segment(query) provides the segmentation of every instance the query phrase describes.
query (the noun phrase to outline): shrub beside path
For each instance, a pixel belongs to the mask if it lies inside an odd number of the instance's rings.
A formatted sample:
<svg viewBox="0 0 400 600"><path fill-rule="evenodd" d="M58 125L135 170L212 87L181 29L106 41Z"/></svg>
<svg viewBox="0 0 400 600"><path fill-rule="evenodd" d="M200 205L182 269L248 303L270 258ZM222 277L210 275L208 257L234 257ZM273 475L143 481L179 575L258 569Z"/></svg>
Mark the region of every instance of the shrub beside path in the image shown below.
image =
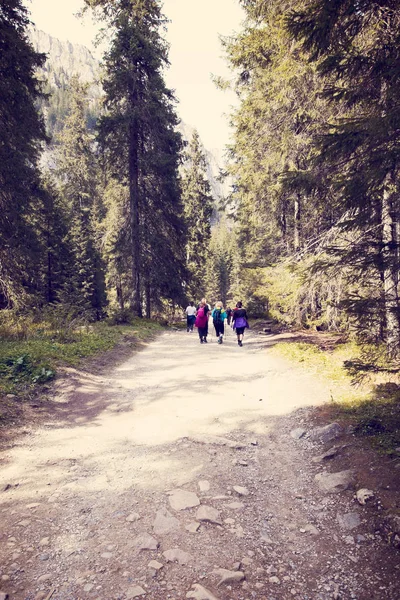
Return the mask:
<svg viewBox="0 0 400 600"><path fill-rule="evenodd" d="M330 401L331 389L319 378L270 353L264 337L248 335L241 349L230 330L224 343L200 345L196 333L167 332L116 367L97 374L74 372L56 383L46 419L38 426L27 427L0 453L0 600L9 595L10 600L101 600L143 598L158 600L192 598L200 600L259 600L398 599L400 558L380 524L380 516L389 506L398 508L399 496L393 489L394 477L385 460L362 448L349 431L326 422L314 407ZM360 488L372 491L362 504L354 495Z"/></svg>

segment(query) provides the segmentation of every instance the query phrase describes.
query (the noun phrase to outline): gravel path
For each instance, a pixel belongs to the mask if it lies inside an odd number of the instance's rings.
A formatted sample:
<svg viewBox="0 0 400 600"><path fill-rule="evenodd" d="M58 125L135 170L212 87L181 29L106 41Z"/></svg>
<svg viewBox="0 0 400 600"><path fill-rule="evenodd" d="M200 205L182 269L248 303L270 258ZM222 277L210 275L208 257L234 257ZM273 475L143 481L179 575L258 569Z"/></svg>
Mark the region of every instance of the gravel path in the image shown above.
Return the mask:
<svg viewBox="0 0 400 600"><path fill-rule="evenodd" d="M247 335L243 348L238 347L230 330L224 344L200 345L196 333L167 332L119 366L101 375L70 372L70 376L56 384L53 413L40 428L25 429L13 445L0 453L0 593L9 594L10 600L146 599L257 600L399 599L399 559L374 528L377 499L362 507L354 498L354 490L369 484L353 469L343 491L325 491L314 477L322 472L348 471L352 468L347 434L325 445L314 431L314 406L329 401L331 390L319 379L270 354L266 337ZM337 458L315 459L334 444L341 448Z"/></svg>

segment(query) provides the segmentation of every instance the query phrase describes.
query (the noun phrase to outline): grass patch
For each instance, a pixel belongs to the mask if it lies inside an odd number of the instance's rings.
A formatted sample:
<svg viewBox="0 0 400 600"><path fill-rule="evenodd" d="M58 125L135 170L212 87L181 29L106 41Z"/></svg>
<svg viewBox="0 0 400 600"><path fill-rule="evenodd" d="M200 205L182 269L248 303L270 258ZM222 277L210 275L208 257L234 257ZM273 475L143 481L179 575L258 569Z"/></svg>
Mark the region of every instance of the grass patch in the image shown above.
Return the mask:
<svg viewBox="0 0 400 600"><path fill-rule="evenodd" d="M322 349L313 343L305 342L283 342L274 346L272 351L302 365L309 371L325 378L332 386L331 416L336 419L344 419L353 424L355 434L368 439L375 448L387 454L400 455L396 450L400 445L400 387L398 383L398 369L383 359L382 351L375 349L378 359L371 362L365 362L365 356L371 356L371 352L351 342L339 345L328 351Z"/></svg>
<svg viewBox="0 0 400 600"><path fill-rule="evenodd" d="M374 386L368 398L354 400L351 402L345 401L336 407L337 415L351 420L354 425L354 431L356 435L369 438L373 446L381 452L392 455L396 455L400 456L400 387L394 383L385 383Z"/></svg>
<svg viewBox="0 0 400 600"><path fill-rule="evenodd" d="M3 337L0 342L0 393L22 393L28 391L37 385L47 382L54 378L57 367L61 365L78 366L82 359L93 356L111 349L123 340L128 338L139 341L147 340L163 329L158 323L144 319L135 319L128 325L110 325L104 322L87 325L82 325L67 329L52 329L46 322L31 327L30 331L25 331L23 339L14 339L19 337L11 334L9 339Z"/></svg>
<svg viewBox="0 0 400 600"><path fill-rule="evenodd" d="M273 351L291 360L302 364L304 367L318 375L322 375L334 382L352 388L352 378L344 367L344 363L357 349L356 345L352 343L341 344L329 351L324 350L311 342L281 342L273 347Z"/></svg>

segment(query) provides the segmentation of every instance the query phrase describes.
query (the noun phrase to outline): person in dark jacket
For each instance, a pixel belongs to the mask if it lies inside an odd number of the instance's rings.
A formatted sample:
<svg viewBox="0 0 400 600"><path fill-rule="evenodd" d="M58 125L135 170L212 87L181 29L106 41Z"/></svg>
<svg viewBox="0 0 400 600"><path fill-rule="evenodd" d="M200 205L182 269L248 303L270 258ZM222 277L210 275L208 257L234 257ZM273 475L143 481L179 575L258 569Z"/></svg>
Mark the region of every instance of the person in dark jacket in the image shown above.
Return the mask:
<svg viewBox="0 0 400 600"><path fill-rule="evenodd" d="M234 330L236 330L238 345L241 347L243 343L244 330L249 327L246 310L242 306L242 302L238 302L235 309L233 311L232 318L233 324L232 326Z"/></svg>

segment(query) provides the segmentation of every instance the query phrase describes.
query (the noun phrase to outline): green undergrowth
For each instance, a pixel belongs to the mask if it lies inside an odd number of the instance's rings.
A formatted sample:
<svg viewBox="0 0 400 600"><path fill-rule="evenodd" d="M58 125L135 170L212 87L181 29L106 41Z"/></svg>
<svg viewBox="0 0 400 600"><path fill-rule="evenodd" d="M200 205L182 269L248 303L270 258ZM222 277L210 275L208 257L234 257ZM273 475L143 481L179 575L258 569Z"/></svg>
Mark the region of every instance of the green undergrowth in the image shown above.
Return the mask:
<svg viewBox="0 0 400 600"><path fill-rule="evenodd" d="M31 328L30 332L26 330L22 339L18 339L14 332L10 330L9 337L2 336L0 340L0 394L22 393L30 390L37 385L52 380L58 367L62 365L71 366L79 366L82 360L110 350L123 341L128 339L134 343L150 339L163 328L158 323L144 319L135 319L128 325L110 325L104 322L70 328L66 334L66 330L51 330L46 322Z"/></svg>
<svg viewBox="0 0 400 600"><path fill-rule="evenodd" d="M305 367L308 371L324 378L331 387L331 404L329 408L331 418L344 420L353 425L355 435L368 439L375 448L382 452L393 455L400 455L400 436L400 391L398 369L384 360L383 355L375 350L374 362L366 362L365 357L372 354L368 350L362 349L354 343L350 342L338 345L326 351L312 342L281 342L274 347L273 351Z"/></svg>

